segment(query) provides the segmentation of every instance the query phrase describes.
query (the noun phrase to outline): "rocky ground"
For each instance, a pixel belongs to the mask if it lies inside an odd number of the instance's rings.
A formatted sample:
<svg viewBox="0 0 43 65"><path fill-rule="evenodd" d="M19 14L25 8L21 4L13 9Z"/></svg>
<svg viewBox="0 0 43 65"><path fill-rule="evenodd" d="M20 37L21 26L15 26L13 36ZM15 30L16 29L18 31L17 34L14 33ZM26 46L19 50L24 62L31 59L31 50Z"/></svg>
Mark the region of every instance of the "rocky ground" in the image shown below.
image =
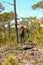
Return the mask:
<svg viewBox="0 0 43 65"><path fill-rule="evenodd" d="M5 58L7 58L9 55L13 54L14 55L16 56L19 63L21 63L21 65L43 65L43 47L40 48L35 47L31 49L25 49L25 50L24 49L20 49L20 48L22 48L24 45L23 46L21 45L21 47L20 47L20 45L18 46L18 48L17 48L17 46L16 46L16 50L14 45L6 46L5 47L0 47L0 65L1 65L1 64L5 60ZM19 48L19 49L18 49Z"/></svg>

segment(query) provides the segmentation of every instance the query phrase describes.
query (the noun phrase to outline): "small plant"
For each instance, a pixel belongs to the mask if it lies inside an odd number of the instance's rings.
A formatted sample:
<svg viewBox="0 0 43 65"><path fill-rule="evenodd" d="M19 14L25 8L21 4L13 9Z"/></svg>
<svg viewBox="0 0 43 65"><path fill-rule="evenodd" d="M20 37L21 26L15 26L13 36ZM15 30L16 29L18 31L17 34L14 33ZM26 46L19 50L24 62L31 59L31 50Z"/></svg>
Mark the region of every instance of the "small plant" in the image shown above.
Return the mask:
<svg viewBox="0 0 43 65"><path fill-rule="evenodd" d="M17 60L16 57L17 56L11 55L1 64L4 65L20 65Z"/></svg>

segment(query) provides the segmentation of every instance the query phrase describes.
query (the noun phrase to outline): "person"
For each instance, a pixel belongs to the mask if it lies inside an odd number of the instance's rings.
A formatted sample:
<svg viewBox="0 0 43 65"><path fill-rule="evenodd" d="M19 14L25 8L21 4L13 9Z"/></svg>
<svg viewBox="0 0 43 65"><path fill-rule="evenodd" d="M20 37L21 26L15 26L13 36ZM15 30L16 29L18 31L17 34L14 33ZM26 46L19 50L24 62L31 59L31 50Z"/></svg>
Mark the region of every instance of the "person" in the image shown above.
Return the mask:
<svg viewBox="0 0 43 65"><path fill-rule="evenodd" d="M21 40L21 44L24 43L24 26L21 26L20 31Z"/></svg>

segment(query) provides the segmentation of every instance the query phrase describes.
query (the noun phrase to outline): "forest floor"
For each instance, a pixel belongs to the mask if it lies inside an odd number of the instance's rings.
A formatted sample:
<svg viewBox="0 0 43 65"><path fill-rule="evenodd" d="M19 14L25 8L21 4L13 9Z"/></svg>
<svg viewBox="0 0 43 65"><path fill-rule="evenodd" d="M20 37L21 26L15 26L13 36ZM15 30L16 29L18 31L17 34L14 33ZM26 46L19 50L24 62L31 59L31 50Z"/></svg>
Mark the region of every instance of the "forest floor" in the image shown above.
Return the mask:
<svg viewBox="0 0 43 65"><path fill-rule="evenodd" d="M5 46L1 47L0 48L0 65L1 65L2 62L10 55L11 55L11 54L16 56L18 61L21 65L43 65L43 47L34 47L31 49L27 49L25 50L21 48L25 45L19 45L17 46L16 44L16 46L13 44L10 45Z"/></svg>

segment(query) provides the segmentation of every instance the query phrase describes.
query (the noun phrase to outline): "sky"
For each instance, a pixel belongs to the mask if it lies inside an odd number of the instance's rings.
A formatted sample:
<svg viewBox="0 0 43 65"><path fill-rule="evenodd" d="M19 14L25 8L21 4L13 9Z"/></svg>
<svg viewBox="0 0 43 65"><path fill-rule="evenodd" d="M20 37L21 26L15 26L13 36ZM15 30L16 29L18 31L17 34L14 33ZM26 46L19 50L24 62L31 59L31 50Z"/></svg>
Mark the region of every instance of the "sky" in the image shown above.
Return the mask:
<svg viewBox="0 0 43 65"><path fill-rule="evenodd" d="M43 10L41 9L32 10L32 7L31 6L36 3L40 1L41 0L16 0L16 7L17 15L20 17L27 17L34 16L32 17L37 16L35 17L39 18L43 16ZM6 1L9 2L13 4L14 2L14 0L0 0L0 3L4 4L2 5L5 6L5 10L3 12L15 11L14 10L14 6L9 4L5 2L2 1Z"/></svg>

